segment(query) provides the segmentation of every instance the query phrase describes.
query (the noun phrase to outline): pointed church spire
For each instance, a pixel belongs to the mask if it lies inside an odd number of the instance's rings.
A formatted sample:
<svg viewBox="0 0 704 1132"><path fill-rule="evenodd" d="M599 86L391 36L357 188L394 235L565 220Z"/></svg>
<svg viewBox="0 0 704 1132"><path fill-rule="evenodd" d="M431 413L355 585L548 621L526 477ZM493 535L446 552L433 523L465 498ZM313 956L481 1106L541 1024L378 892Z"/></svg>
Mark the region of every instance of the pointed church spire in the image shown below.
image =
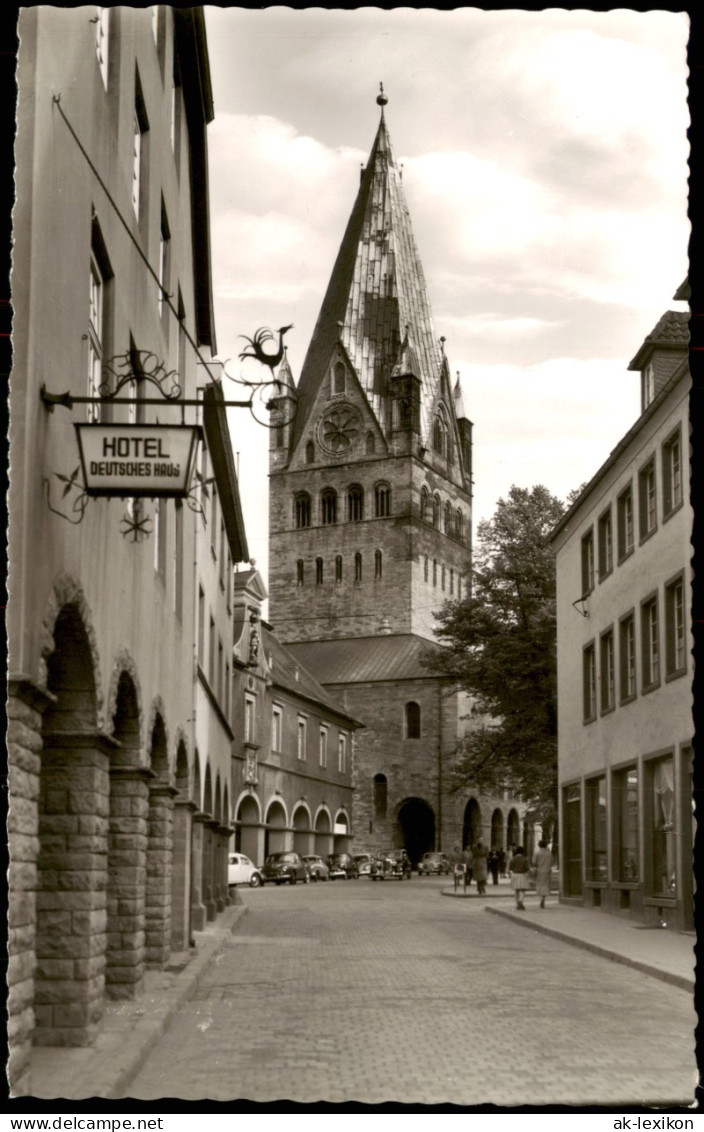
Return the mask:
<svg viewBox="0 0 704 1132"><path fill-rule="evenodd" d="M381 428L386 432L389 426L389 379L403 352L414 360L414 373L420 382L421 431L426 434L442 368L442 357L434 327L425 279L412 229L400 173L394 155L384 113L388 100L381 83L377 103L382 108L377 132L347 228L341 244L301 374L299 386L300 405L311 407L326 373L335 345L341 341ZM306 408L297 417L296 429L299 435L305 424Z"/></svg>

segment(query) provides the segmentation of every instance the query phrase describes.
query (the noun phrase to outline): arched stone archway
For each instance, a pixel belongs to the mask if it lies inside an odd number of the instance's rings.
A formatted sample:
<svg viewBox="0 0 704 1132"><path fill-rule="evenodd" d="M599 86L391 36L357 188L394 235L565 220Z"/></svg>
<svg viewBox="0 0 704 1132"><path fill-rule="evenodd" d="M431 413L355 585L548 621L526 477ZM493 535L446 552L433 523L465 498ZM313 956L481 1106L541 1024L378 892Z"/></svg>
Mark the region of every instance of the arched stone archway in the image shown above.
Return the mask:
<svg viewBox="0 0 704 1132"><path fill-rule="evenodd" d="M472 847L478 839L482 837L482 818L481 809L476 799L472 798L467 802L464 813L463 824L462 848Z"/></svg>
<svg viewBox="0 0 704 1132"><path fill-rule="evenodd" d="M173 826L173 799L175 792L169 781L169 772L166 728L161 712L156 712L150 736L149 762L153 777L149 785L149 803L146 862L147 883L145 923L146 937L146 962L149 967L163 967L170 953Z"/></svg>
<svg viewBox="0 0 704 1132"><path fill-rule="evenodd" d="M116 750L114 741L98 733L95 658L80 606L73 601L59 609L53 627L53 649L45 651L48 690L54 698L44 714L38 808L38 852L36 882L36 955L35 998L36 1016L35 1044L87 1045L95 1038L104 1007L104 984L107 911L109 796L109 752ZM78 955L91 959L77 974L75 961Z"/></svg>
<svg viewBox="0 0 704 1132"><path fill-rule="evenodd" d="M302 856L313 852L313 842L314 834L311 827L311 819L309 811L305 805L299 804L294 811L292 819L292 823L294 831L293 836L293 849Z"/></svg>
<svg viewBox="0 0 704 1132"><path fill-rule="evenodd" d="M491 848L500 849L504 848L504 816L502 810L497 808L492 812L491 825Z"/></svg>
<svg viewBox="0 0 704 1132"><path fill-rule="evenodd" d="M265 845L264 849L265 857L272 853L285 851L287 847L286 842L286 814L283 804L279 800L275 800L270 803L267 812L265 826Z"/></svg>
<svg viewBox="0 0 704 1132"><path fill-rule="evenodd" d="M507 848L513 849L521 843L520 830L520 822L518 813L514 807L509 812L507 826Z"/></svg>
<svg viewBox="0 0 704 1132"><path fill-rule="evenodd" d="M256 864L263 865L264 851L264 834L258 802L252 795L241 798L236 814L236 826L235 842L236 850L245 854Z"/></svg>
<svg viewBox="0 0 704 1132"><path fill-rule="evenodd" d="M202 863L202 897L206 912L206 917L208 921L214 920L216 915L216 906L213 882L213 865L215 850L214 828L218 825L214 808L214 793L211 769L209 758L206 758L203 793L203 817L202 834L203 840Z"/></svg>
<svg viewBox="0 0 704 1132"><path fill-rule="evenodd" d="M416 866L423 854L434 849L435 845L435 815L433 809L423 798L408 798L400 805L397 818L396 845L405 849L413 865Z"/></svg>
<svg viewBox="0 0 704 1132"><path fill-rule="evenodd" d="M149 805L148 771L142 764L140 744L140 712L138 691L131 672L123 671L118 678L114 703L113 734L121 746L112 755L110 773L110 806L108 850L106 985L107 996L114 999L134 998L142 988L146 954L145 944L146 890L147 886L146 859Z"/></svg>
<svg viewBox="0 0 704 1132"><path fill-rule="evenodd" d="M324 858L333 852L333 841L332 826L330 816L327 810L322 809L317 812L315 823L315 853Z"/></svg>
<svg viewBox="0 0 704 1132"><path fill-rule="evenodd" d="M207 911L204 900L204 859L206 835L205 824L209 816L205 811L200 759L197 747L194 752L193 778L191 796L193 807L191 826L191 857L190 870L191 874L190 919L190 932L203 930L207 919Z"/></svg>
<svg viewBox="0 0 704 1132"><path fill-rule="evenodd" d="M333 851L337 853L346 853L350 851L350 829L348 816L344 811L340 811L336 816L333 828L334 846Z"/></svg>
<svg viewBox="0 0 704 1132"><path fill-rule="evenodd" d="M195 807L190 797L191 787L186 742L181 736L177 745L176 758L175 784L177 793L174 799L173 834L171 944L174 951L182 951L188 947L191 935L190 913L192 880L191 876L192 858L192 818Z"/></svg>

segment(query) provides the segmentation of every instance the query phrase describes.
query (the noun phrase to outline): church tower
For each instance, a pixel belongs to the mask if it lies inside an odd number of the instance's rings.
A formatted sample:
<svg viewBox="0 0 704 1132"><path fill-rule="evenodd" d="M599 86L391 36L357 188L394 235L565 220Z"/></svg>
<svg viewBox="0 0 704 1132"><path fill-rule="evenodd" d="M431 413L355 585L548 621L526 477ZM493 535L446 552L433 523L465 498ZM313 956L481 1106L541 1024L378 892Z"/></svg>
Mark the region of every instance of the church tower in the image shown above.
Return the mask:
<svg viewBox="0 0 704 1132"><path fill-rule="evenodd" d="M450 791L450 764L463 740L468 704L457 688L429 672L422 658L434 646L433 614L447 600L467 595L470 586L472 425L465 411L458 378L453 386L443 340L436 335L423 271L384 114L387 99L381 88L379 125L297 385L286 361L279 374L280 395L272 405L270 461L269 615L277 634L303 665L366 726L354 736L354 851L405 847L415 862L425 852L492 836L491 819L476 798L465 803Z"/></svg>
<svg viewBox="0 0 704 1132"><path fill-rule="evenodd" d="M471 519L471 423L455 411L462 398L454 396L443 341L436 336L423 271L411 226L400 170L395 160L384 114L386 97L381 93L381 120L300 376L296 415L291 426L271 429L270 611L282 638L297 641L370 636L379 632L414 633L432 640L433 609L468 590ZM289 388L293 380L288 367L281 383ZM288 407L280 410L282 421L291 417Z"/></svg>

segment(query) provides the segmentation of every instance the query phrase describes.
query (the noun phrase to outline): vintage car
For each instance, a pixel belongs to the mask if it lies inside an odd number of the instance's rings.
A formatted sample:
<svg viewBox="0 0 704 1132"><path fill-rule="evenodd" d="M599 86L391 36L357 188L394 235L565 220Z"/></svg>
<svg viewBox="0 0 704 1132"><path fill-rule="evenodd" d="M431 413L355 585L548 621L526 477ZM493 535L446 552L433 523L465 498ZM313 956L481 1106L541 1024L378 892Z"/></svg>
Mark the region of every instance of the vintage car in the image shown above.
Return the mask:
<svg viewBox="0 0 704 1132"><path fill-rule="evenodd" d="M229 853L228 858L228 887L233 887L239 884L247 884L251 887L259 887L262 883L261 872L248 857L240 853Z"/></svg>
<svg viewBox="0 0 704 1132"><path fill-rule="evenodd" d="M357 879L359 875L358 869L354 859L349 853L330 854L327 858L330 880L341 879Z"/></svg>
<svg viewBox="0 0 704 1132"><path fill-rule="evenodd" d="M329 868L323 858L317 855L304 855L302 859L308 870L311 881L327 881L329 878Z"/></svg>
<svg viewBox="0 0 704 1132"><path fill-rule="evenodd" d="M418 865L418 872L419 876L428 875L449 875L452 871L452 865L446 854L439 852L426 852L423 856Z"/></svg>
<svg viewBox="0 0 704 1132"><path fill-rule="evenodd" d="M285 883L293 885L300 881L307 884L310 879L307 866L297 852L289 851L283 851L268 855L261 871L262 884L273 883L279 885Z"/></svg>
<svg viewBox="0 0 704 1132"><path fill-rule="evenodd" d="M390 851L375 858L372 864L370 875L372 880L399 879L411 879L412 871L411 863L405 851Z"/></svg>
<svg viewBox="0 0 704 1132"><path fill-rule="evenodd" d="M363 854L354 854L354 860L357 866L359 876L369 876L371 871L372 862L373 858L371 854Z"/></svg>

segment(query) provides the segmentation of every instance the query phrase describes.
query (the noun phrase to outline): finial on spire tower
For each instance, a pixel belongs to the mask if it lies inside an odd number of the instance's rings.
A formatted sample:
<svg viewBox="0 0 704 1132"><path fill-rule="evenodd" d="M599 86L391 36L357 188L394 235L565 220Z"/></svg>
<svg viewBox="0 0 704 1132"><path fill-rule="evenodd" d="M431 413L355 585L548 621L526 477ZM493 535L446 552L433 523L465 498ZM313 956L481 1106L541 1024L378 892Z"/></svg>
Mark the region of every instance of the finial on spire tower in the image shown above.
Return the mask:
<svg viewBox="0 0 704 1132"><path fill-rule="evenodd" d="M380 88L380 92L376 100L377 104L381 107L381 114L383 118L384 112L384 107L388 102L388 98L384 93L383 86L383 82L380 82L379 86Z"/></svg>

